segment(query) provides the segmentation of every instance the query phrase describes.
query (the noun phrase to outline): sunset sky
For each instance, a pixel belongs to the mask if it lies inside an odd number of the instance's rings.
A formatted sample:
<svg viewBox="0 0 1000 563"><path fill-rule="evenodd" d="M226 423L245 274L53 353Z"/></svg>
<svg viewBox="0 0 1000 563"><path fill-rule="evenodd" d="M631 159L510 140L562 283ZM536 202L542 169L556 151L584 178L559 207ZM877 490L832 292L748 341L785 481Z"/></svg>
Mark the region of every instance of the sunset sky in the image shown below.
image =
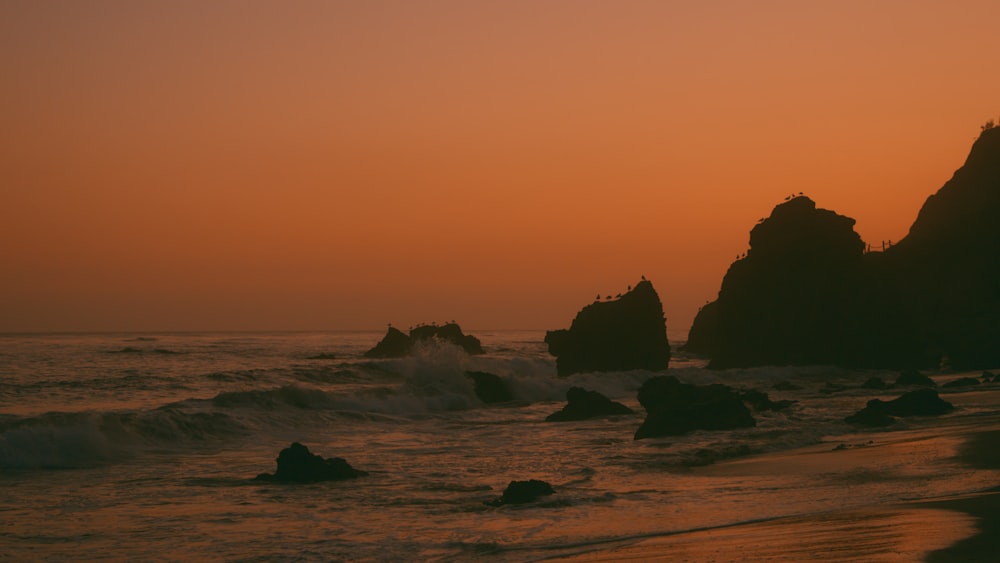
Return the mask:
<svg viewBox="0 0 1000 563"><path fill-rule="evenodd" d="M803 191L821 206L857 219L856 230L870 243L902 238L923 202L961 165L983 122L1000 114L1000 1L956 1L434 1L280 2L4 0L0 10L0 331L373 329L455 319L465 328L563 328L597 293L614 295L646 275L661 294L671 334L686 332L699 306L715 297L727 266L747 248L749 229L788 194Z"/></svg>

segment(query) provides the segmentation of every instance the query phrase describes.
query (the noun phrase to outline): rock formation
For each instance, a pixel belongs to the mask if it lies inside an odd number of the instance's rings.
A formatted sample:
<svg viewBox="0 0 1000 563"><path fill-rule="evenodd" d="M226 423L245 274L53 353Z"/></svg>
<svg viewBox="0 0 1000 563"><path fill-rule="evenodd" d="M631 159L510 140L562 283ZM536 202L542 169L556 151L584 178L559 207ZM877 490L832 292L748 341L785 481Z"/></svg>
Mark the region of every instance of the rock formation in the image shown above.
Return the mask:
<svg viewBox="0 0 1000 563"><path fill-rule="evenodd" d="M632 410L619 402L613 401L598 392L577 387L572 387L566 392L567 404L562 410L547 416L546 421L551 422L576 421L599 417L632 414Z"/></svg>
<svg viewBox="0 0 1000 563"><path fill-rule="evenodd" d="M473 380L475 395L483 402L489 404L513 401L513 396L509 388L500 377L492 373L476 371L468 371L465 375Z"/></svg>
<svg viewBox="0 0 1000 563"><path fill-rule="evenodd" d="M548 482L532 479L527 481L511 481L500 498L486 503L492 506L500 506L508 504L525 504L536 500L540 497L554 494L556 492Z"/></svg>
<svg viewBox="0 0 1000 563"><path fill-rule="evenodd" d="M718 384L700 386L682 383L673 376L658 376L648 380L639 388L638 399L647 412L647 417L635 434L635 439L669 435L679 435L695 430L723 430L756 426L756 422L738 392L724 385Z"/></svg>
<svg viewBox="0 0 1000 563"><path fill-rule="evenodd" d="M257 480L287 483L309 483L325 481L349 479L367 475L367 473L353 468L342 458L329 458L325 459L318 455L313 454L301 443L295 442L280 452L277 458L277 471L273 474L262 473L257 476Z"/></svg>
<svg viewBox="0 0 1000 563"><path fill-rule="evenodd" d="M374 347L365 353L365 357L372 358L394 358L403 357L411 353L415 345L420 341L438 340L452 343L460 347L470 354L484 354L480 341L473 336L464 334L457 323L449 323L444 325L421 325L411 329L409 335L395 328L390 326L382 340Z"/></svg>
<svg viewBox="0 0 1000 563"><path fill-rule="evenodd" d="M1000 231L992 223L1000 214L1000 128L985 128L961 169L935 194L928 198L906 237L882 251L865 253L865 245L853 230L854 220L817 207L808 197L795 197L780 205L751 231L749 252L732 264L722 283L718 298L700 311L690 331L686 350L711 357L710 368L771 365L833 364L851 367L935 367L943 361L963 371L1000 366Z"/></svg>
<svg viewBox="0 0 1000 563"><path fill-rule="evenodd" d="M671 355L666 335L665 319L661 302L651 282L642 279L634 288L613 301L598 301L586 306L577 314L569 329L548 331L545 338L550 353L557 357L557 369L559 376L582 372L619 371L641 369L658 371L666 369Z"/></svg>
<svg viewBox="0 0 1000 563"><path fill-rule="evenodd" d="M928 349L944 359L954 368L963 370L988 369L1000 366L1000 231L995 222L1000 215L1000 128L986 129L974 144L964 164L940 190L926 200L906 237L885 252L885 260L891 268L898 290L908 304L914 321Z"/></svg>
<svg viewBox="0 0 1000 563"><path fill-rule="evenodd" d="M722 283L718 298L700 311L689 334L686 350L710 356L713 368L780 365L831 364L854 366L863 365L884 366L893 364L912 347L904 318L894 311L899 308L889 289L874 273L877 268L865 254L865 245L853 228L855 220L818 207L810 198L799 196L779 205L751 231L749 252L731 266Z"/></svg>
<svg viewBox="0 0 1000 563"><path fill-rule="evenodd" d="M904 417L913 416L932 416L945 414L954 410L954 406L950 403L941 399L936 391L926 388L908 392L894 400L886 401L875 399L868 401L866 407L854 415L845 418L845 422L869 426L885 426L892 423L894 416Z"/></svg>

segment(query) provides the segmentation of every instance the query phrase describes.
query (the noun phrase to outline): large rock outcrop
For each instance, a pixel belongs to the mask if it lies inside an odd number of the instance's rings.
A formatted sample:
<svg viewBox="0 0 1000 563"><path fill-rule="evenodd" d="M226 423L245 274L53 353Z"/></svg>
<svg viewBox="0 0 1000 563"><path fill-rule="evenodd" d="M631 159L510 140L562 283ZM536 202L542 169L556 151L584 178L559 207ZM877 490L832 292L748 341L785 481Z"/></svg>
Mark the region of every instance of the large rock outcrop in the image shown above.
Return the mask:
<svg viewBox="0 0 1000 563"><path fill-rule="evenodd" d="M367 358L394 358L403 357L411 353L415 345L422 341L438 340L455 344L470 354L484 354L480 341L475 336L465 335L457 323L448 323L443 325L430 324L418 326L410 330L409 335L395 328L390 326L382 340L364 354Z"/></svg>
<svg viewBox="0 0 1000 563"><path fill-rule="evenodd" d="M1000 127L985 129L973 146L964 164L938 192L927 199L905 238L885 251L885 260L891 269L897 290L903 297L927 349L959 370L988 369L1000 366L1000 229L995 222L1000 215Z"/></svg>
<svg viewBox="0 0 1000 563"><path fill-rule="evenodd" d="M749 252L732 264L723 281L718 299L701 310L690 332L686 350L712 357L710 366L719 368L764 365L836 364L841 365L893 365L913 349L905 320L889 287L876 273L878 268L865 256L865 244L854 230L855 220L815 206L809 197L798 196L779 205L751 231Z"/></svg>
<svg viewBox="0 0 1000 563"><path fill-rule="evenodd" d="M910 368L937 366L943 360L963 370L1000 366L1000 230L992 223L1000 214L1000 128L984 128L965 164L940 191L927 199L907 237L881 252L865 252L865 245L853 230L854 220L817 207L808 197L794 197L779 206L751 231L749 252L732 264L723 281L717 300L703 307L690 331L686 350L712 357L710 367L739 367L763 365L835 364L844 366Z"/></svg>
<svg viewBox="0 0 1000 563"><path fill-rule="evenodd" d="M582 372L622 371L640 369L659 371L667 368L671 354L666 335L666 327L662 304L651 282L644 279L632 289L614 300L598 301L584 307L576 316L569 329L548 331L545 338L550 353L557 357L557 369L559 376Z"/></svg>

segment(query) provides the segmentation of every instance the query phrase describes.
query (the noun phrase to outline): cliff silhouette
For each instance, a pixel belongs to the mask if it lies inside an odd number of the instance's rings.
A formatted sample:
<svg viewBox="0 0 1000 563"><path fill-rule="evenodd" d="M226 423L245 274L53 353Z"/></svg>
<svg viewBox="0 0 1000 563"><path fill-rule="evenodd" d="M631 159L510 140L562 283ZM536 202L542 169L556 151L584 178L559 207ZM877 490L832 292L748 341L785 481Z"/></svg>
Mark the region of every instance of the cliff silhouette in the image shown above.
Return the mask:
<svg viewBox="0 0 1000 563"><path fill-rule="evenodd" d="M711 357L710 367L722 368L767 365L831 364L852 367L926 367L946 361L958 369L995 368L1000 362L1000 232L991 222L1000 215L1000 128L984 129L965 163L945 186L927 200L906 237L883 252L865 252L865 245L853 228L855 220L818 207L809 197L795 197L775 207L771 215L751 230L749 252L731 265L722 282L718 298L698 312L685 349Z"/></svg>
<svg viewBox="0 0 1000 563"><path fill-rule="evenodd" d="M569 329L547 331L545 339L551 353L557 357L557 371L560 376L583 372L618 371L638 369L655 370L666 370L671 354L666 335L666 327L662 304L651 282L644 279L633 288L614 300L598 301L584 307L573 320Z"/></svg>

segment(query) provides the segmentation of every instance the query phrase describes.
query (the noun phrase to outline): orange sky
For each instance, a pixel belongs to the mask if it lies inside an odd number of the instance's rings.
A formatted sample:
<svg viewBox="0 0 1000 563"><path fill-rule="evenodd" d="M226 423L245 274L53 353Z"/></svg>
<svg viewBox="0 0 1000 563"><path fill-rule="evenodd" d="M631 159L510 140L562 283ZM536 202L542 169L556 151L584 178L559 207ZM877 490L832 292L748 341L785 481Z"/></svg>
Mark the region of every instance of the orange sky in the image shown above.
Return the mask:
<svg viewBox="0 0 1000 563"><path fill-rule="evenodd" d="M563 328L596 293L615 294L645 274L659 291L672 333L685 333L698 307L714 297L729 263L747 248L749 229L789 193L803 191L821 206L858 219L857 230L868 242L902 238L922 203L961 165L982 123L1000 113L1000 2L984 1L661 1L137 2L8 0L0 5L0 331L354 329L455 319L466 328Z"/></svg>

